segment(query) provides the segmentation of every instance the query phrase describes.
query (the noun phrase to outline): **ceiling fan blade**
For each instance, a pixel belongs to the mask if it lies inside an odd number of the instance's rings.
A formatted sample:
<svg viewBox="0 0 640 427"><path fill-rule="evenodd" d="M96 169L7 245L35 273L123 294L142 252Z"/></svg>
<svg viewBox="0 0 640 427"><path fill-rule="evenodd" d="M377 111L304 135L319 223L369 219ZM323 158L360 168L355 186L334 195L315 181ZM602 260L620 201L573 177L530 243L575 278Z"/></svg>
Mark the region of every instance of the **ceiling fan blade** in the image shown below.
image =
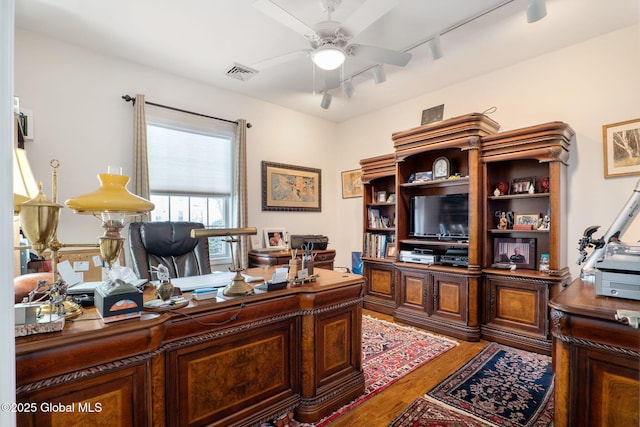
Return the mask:
<svg viewBox="0 0 640 427"><path fill-rule="evenodd" d="M373 46L356 44L353 44L348 46L347 50L349 54L355 57L362 58L377 63L381 63L404 67L410 60L412 56L410 53Z"/></svg>
<svg viewBox="0 0 640 427"><path fill-rule="evenodd" d="M345 20L341 26L341 28L346 29L350 34L353 37L368 27L395 7L396 7L399 2L398 0L366 0L363 5L358 8Z"/></svg>
<svg viewBox="0 0 640 427"><path fill-rule="evenodd" d="M269 0L258 0L253 3L253 7L259 10L266 15L296 32L301 35L307 37L315 35L315 31L310 27L282 8Z"/></svg>
<svg viewBox="0 0 640 427"><path fill-rule="evenodd" d="M291 52L281 55L263 60L255 63L250 66L260 71L272 67L277 66L295 59L301 56L307 56L311 53L311 49L305 49Z"/></svg>

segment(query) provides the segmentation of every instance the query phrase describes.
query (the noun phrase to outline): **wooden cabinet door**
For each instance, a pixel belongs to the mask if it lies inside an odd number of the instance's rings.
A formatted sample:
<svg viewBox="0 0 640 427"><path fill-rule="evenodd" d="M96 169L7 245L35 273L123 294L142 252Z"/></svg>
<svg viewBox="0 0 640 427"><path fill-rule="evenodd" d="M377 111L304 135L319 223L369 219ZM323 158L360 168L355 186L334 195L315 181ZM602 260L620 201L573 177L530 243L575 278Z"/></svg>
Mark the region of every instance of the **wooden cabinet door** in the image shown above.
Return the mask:
<svg viewBox="0 0 640 427"><path fill-rule="evenodd" d="M392 315L396 305L395 278L394 280L395 271L393 265L389 263L381 263L367 261L363 262L364 269L363 274L366 278L366 293L364 299L365 308Z"/></svg>
<svg viewBox="0 0 640 427"><path fill-rule="evenodd" d="M425 271L415 270L399 270L399 293L398 306L402 308L425 313L430 316L432 311L431 296L431 292L429 292L429 276Z"/></svg>
<svg viewBox="0 0 640 427"><path fill-rule="evenodd" d="M19 426L47 427L52 426L107 425L110 419L122 427L146 425L147 421L151 424L154 417L148 406L149 400L147 393L144 364L110 372L106 374L68 381L63 381L57 385L26 393L18 392L17 403L21 409L17 414L17 422Z"/></svg>
<svg viewBox="0 0 640 427"><path fill-rule="evenodd" d="M466 323L468 316L468 281L467 277L435 273L433 275L433 316Z"/></svg>

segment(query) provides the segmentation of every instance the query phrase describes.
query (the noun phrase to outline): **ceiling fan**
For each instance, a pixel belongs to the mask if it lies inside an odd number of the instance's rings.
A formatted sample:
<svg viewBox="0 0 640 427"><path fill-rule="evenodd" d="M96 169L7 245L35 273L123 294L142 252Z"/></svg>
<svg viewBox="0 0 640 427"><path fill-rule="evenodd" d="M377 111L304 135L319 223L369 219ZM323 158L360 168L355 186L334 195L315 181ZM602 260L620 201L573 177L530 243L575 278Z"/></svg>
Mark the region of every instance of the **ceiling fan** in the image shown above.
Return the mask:
<svg viewBox="0 0 640 427"><path fill-rule="evenodd" d="M348 57L354 57L366 60L374 64L386 64L403 67L408 63L412 56L410 53L373 46L348 42L354 37L387 13L398 4L398 0L367 0L342 23L332 20L331 15L340 4L341 0L320 0L322 8L327 13L327 19L316 24L313 28L304 23L284 9L270 0L257 0L252 4L260 11L306 38L309 42L311 48L288 53L277 57L263 60L251 66L259 70L285 62L300 54L309 55L315 65L326 71L325 91L340 86L339 75L331 72L340 67Z"/></svg>

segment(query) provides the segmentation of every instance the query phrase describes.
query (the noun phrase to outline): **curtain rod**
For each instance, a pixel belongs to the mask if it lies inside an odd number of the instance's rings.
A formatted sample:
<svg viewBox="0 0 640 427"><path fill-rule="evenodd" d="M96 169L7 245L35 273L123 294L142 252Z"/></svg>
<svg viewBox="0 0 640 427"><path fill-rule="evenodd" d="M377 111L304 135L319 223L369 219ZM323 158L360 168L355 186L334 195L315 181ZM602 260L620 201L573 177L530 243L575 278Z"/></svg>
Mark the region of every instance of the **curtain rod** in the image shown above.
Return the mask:
<svg viewBox="0 0 640 427"><path fill-rule="evenodd" d="M231 123L238 124L238 121L234 121L217 117L194 112L173 107L155 103L147 101L145 101L145 104L167 109L188 114L216 120ZM122 98L127 102L132 102L135 106L135 98L128 95L123 95ZM247 122L246 126L248 129L252 127L251 123Z"/></svg>

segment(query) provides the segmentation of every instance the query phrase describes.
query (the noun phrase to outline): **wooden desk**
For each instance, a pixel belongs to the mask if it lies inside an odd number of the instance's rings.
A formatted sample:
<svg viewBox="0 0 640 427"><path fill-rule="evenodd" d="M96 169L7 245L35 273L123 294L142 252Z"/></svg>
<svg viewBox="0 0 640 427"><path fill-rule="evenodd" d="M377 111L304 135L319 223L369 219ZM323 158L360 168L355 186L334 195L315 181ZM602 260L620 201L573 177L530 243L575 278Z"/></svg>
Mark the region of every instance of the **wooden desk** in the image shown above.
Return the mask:
<svg viewBox="0 0 640 427"><path fill-rule="evenodd" d="M576 426L595 426L638 427L640 422L640 330L616 321L615 316L617 309L640 311L640 301L595 295L593 284L577 279L561 293L550 301L553 339L553 361L555 376L555 416L554 423L555 427Z"/></svg>
<svg viewBox="0 0 640 427"><path fill-rule="evenodd" d="M125 426L235 426L254 425L292 410L298 420L305 422L317 421L364 392L364 379L361 361L361 329L363 277L321 269L316 283L271 292L223 300L190 301L188 306L173 312L143 313L142 318L104 324L94 308L87 309L78 320L67 322L63 331L16 338L17 401L23 403L34 402L33 411L26 410L17 414L19 426L88 425L107 425L110 418ZM249 269L247 274L271 277L272 269ZM146 298L153 298L153 290L148 288Z"/></svg>
<svg viewBox="0 0 640 427"><path fill-rule="evenodd" d="M249 267L264 267L288 264L291 257L290 251L268 251L262 252L252 251L248 253ZM314 267L332 270L334 265L335 254L336 256L335 250L313 250L313 254L315 255ZM301 258L303 251L299 249L298 254L298 258Z"/></svg>

